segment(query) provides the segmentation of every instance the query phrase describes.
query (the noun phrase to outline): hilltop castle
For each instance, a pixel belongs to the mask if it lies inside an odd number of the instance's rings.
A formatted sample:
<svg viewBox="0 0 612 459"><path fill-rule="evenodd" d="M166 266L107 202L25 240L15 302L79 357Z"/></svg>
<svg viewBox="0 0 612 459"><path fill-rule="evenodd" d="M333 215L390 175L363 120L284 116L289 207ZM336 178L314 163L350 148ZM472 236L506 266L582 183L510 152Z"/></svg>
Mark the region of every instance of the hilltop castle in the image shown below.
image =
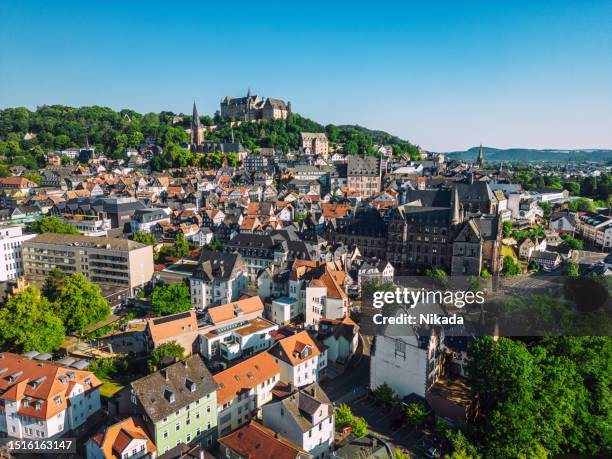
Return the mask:
<svg viewBox="0 0 612 459"><path fill-rule="evenodd" d="M291 104L280 99L268 98L265 99L256 95L252 95L249 88L246 96L238 98L230 96L226 96L221 102L220 107L220 115L226 119L233 119L241 121L251 121L263 119L286 119L291 111Z"/></svg>

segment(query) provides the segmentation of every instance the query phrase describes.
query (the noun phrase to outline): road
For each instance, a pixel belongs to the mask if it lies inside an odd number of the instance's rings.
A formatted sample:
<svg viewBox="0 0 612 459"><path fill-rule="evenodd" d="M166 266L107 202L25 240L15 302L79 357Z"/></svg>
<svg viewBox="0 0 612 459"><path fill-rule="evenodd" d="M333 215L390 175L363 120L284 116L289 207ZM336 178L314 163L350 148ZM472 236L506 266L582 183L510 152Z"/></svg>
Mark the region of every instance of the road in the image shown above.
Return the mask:
<svg viewBox="0 0 612 459"><path fill-rule="evenodd" d="M332 402L342 402L346 395L359 391L367 390L369 383L369 360L372 337L360 335L358 347L353 358L350 362L345 372L332 379L325 380L320 384Z"/></svg>

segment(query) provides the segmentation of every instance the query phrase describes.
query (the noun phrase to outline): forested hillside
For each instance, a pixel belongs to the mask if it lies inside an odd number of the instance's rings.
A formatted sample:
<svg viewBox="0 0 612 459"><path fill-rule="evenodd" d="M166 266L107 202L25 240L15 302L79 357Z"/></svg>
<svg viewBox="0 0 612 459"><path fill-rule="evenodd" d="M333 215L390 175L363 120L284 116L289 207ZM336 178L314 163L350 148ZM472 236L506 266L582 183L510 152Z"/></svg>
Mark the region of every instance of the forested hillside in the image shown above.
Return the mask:
<svg viewBox="0 0 612 459"><path fill-rule="evenodd" d="M19 164L34 169L43 165L45 152L83 146L88 143L113 158L118 159L123 158L128 147L136 148L149 143L156 143L164 149L164 156L154 163L154 168L186 166L208 161L189 153L183 147L190 138L185 129L191 125L191 115L178 114L167 112L141 114L127 109L119 111L97 106L76 108L58 105L38 107L35 112L24 108L11 108L0 110L0 155L4 162L3 174L6 174L6 166ZM206 139L229 142L232 138L243 143L246 148L256 151L259 147L274 147L284 152L300 147L300 132L326 132L331 143L337 145L340 151L355 154L376 154L372 146L377 143L392 145L396 153L417 154L418 149L409 142L379 131L369 131L363 128L348 126L322 125L293 113L287 120L276 120L242 124L233 128L221 127L206 133ZM201 119L203 124L210 125L220 121L204 115Z"/></svg>

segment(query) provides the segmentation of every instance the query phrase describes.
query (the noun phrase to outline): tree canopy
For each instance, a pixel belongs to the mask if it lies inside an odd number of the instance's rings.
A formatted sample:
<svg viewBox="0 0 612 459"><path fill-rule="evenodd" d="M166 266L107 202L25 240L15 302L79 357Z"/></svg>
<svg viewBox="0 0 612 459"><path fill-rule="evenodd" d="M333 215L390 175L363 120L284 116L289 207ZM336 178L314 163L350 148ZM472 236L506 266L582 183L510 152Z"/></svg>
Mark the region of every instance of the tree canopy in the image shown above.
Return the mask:
<svg viewBox="0 0 612 459"><path fill-rule="evenodd" d="M42 293L50 300L48 301L54 302L59 294L65 283L67 276L64 271L58 268L53 268L49 273L43 285Z"/></svg>
<svg viewBox="0 0 612 459"><path fill-rule="evenodd" d="M111 312L108 304L101 294L99 286L90 282L81 273L75 273L65 279L64 284L56 298L54 308L58 315L62 320L67 330L71 332L83 333L86 327L108 318Z"/></svg>
<svg viewBox="0 0 612 459"><path fill-rule="evenodd" d="M175 283L156 287L151 295L151 301L153 314L157 316L167 315L186 311L191 308L191 304L189 288L183 283Z"/></svg>
<svg viewBox="0 0 612 459"><path fill-rule="evenodd" d="M152 372L158 369L165 363L176 360L183 360L185 357L185 349L179 344L173 341L160 345L152 351L147 362L149 371Z"/></svg>
<svg viewBox="0 0 612 459"><path fill-rule="evenodd" d="M61 344L64 338L65 331L61 320L55 313L48 299L34 286L28 286L25 290L10 297L0 311L0 348L20 353L29 351L48 352L56 350Z"/></svg>
<svg viewBox="0 0 612 459"><path fill-rule="evenodd" d="M497 342L490 337L480 337L469 352L468 371L474 392L478 395L481 413L475 425L466 431L485 457L544 457L548 454L574 453L583 454L596 454L607 450L607 424L612 414L609 402L610 366L612 362L612 344L608 337L549 337L525 342L501 337Z"/></svg>
<svg viewBox="0 0 612 459"><path fill-rule="evenodd" d="M156 245L157 241L154 235L149 232L145 231L138 231L133 234L132 233L131 239L137 242L147 245L152 245L150 246Z"/></svg>
<svg viewBox="0 0 612 459"><path fill-rule="evenodd" d="M63 221L56 217L44 217L39 219L32 223L31 228L33 232L40 233L51 233L74 234L79 234L77 228L69 223Z"/></svg>

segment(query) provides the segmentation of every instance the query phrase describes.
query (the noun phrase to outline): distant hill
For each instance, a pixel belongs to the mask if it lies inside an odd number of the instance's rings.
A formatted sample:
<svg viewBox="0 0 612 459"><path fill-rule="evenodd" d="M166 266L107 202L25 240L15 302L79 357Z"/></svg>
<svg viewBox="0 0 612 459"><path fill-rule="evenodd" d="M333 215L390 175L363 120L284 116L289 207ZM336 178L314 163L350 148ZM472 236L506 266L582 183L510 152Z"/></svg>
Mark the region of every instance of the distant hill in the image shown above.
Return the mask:
<svg viewBox="0 0 612 459"><path fill-rule="evenodd" d="M521 148L499 149L483 146L485 161L556 161L570 162L593 161L612 161L612 150L604 149L565 150L547 149L533 149ZM473 147L467 150L448 152L445 154L450 158L464 160L475 160L478 154L479 147Z"/></svg>

